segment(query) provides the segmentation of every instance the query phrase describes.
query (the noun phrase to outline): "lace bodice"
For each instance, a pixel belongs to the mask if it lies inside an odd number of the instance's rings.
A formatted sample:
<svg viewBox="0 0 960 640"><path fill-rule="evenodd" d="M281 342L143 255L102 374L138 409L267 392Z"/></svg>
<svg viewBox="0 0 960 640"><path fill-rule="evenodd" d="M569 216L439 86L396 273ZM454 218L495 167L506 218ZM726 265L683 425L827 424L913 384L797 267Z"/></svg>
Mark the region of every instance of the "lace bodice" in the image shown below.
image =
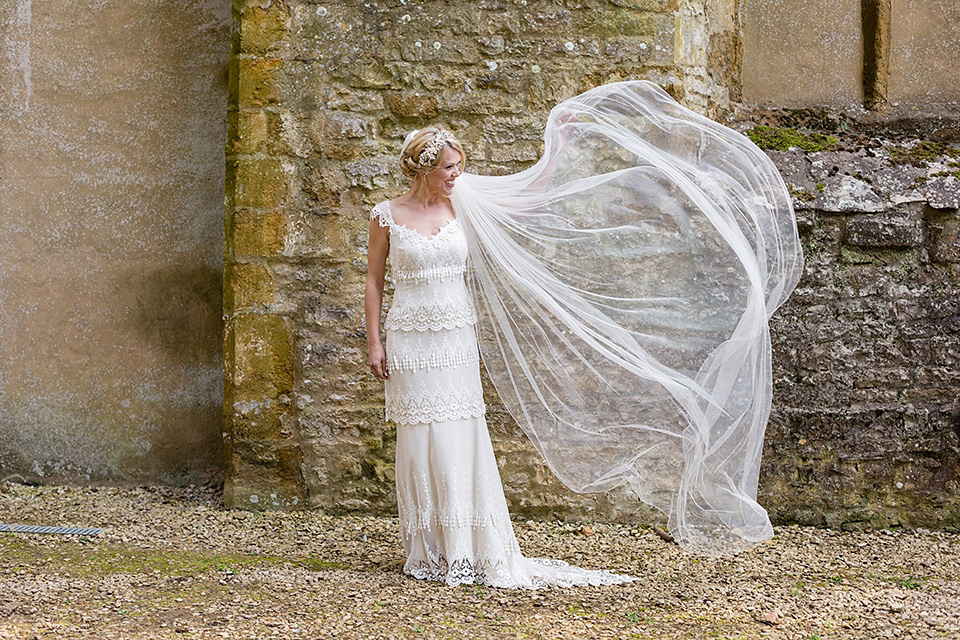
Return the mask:
<svg viewBox="0 0 960 640"><path fill-rule="evenodd" d="M483 415L485 411L479 379L479 357L475 333L476 313L464 280L468 250L466 238L458 220L454 219L432 236L426 236L393 221L389 203L385 201L374 207L371 217L390 232L389 259L395 286L393 300L384 325L387 335L387 364L390 375L386 384L386 411L388 419L398 423L424 423Z"/></svg>
<svg viewBox="0 0 960 640"><path fill-rule="evenodd" d="M428 280L443 280L462 276L465 272L468 249L465 236L459 226L459 221L455 219L448 223L432 236L426 236L414 230L394 222L388 201L383 201L373 208L371 217L390 230L390 244L389 257L394 281L398 284Z"/></svg>

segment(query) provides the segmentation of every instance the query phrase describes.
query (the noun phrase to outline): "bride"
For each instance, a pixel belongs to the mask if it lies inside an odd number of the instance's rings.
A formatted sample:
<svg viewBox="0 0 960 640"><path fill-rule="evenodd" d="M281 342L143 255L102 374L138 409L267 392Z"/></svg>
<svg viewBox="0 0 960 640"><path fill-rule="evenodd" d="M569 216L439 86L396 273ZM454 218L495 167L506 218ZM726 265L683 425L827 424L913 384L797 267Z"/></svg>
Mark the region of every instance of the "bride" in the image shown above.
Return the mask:
<svg viewBox="0 0 960 640"><path fill-rule="evenodd" d="M532 168L511 176L485 177L462 174L466 158L462 145L442 126L427 127L406 136L399 168L413 182L406 194L378 204L371 213L365 305L370 371L385 382L386 417L397 425L396 487L402 541L407 557L404 572L417 578L515 588L621 583L634 578L522 555L512 528L487 427L479 370L480 354L504 404L560 479L575 491L603 491L628 483L640 499L662 510L677 541L690 551L717 556L747 549L773 535L766 512L755 502L761 444L770 402L770 348L766 319L794 288L802 262L793 215L782 180L767 158L742 136L683 108L652 83L636 81L602 86L555 107L547 123L544 157ZM395 290L384 325L386 350L381 343L380 319L388 256Z"/></svg>

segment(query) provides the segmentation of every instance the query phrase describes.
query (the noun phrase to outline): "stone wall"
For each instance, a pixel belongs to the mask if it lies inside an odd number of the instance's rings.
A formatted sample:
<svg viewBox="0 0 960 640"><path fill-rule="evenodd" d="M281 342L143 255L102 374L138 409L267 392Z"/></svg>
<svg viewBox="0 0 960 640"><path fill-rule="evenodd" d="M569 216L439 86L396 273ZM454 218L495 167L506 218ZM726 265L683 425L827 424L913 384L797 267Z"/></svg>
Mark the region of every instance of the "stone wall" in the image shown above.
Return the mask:
<svg viewBox="0 0 960 640"><path fill-rule="evenodd" d="M736 110L735 100L856 106L878 96L877 115L956 101L956 67L943 52L956 37L955 3L869 0L859 3L650 0L485 0L478 2L233 0L231 51L228 4L221 0L98 4L17 0L0 9L0 40L5 56L0 134L0 472L33 481L215 482L225 462L227 503L257 508L315 507L333 511L392 511L394 428L383 423L382 386L367 374L362 311L368 208L406 188L393 163L406 130L445 120L467 144L471 172L504 173L526 167L538 157L545 113L558 101L601 83L634 77L656 80L687 105L713 116ZM776 397L765 450L760 498L777 520L850 527L957 524L960 359L958 157L949 140L806 137L796 131L770 130L760 136L794 190L808 262L801 286L773 321ZM625 519L647 518L628 494L577 497L554 480L488 388L489 420L509 501L515 513ZM812 111L817 126L848 132L859 124ZM868 4L890 31L865 30L861 9ZM779 38L787 14L799 22L800 39ZM939 118L940 136L956 135L956 120ZM862 53L870 49L875 62L870 83ZM222 174L224 129L228 143L226 184ZM758 94L757 70L772 93Z"/></svg>
<svg viewBox="0 0 960 640"><path fill-rule="evenodd" d="M960 148L928 140L899 141L842 137L819 151L769 151L794 194L806 258L805 273L796 291L773 320L775 404L766 436L760 498L776 520L848 528L900 526L960 526L960 205Z"/></svg>
<svg viewBox="0 0 960 640"><path fill-rule="evenodd" d="M701 6L668 2L482 2L478 4L302 2L235 2L231 80L226 268L227 502L254 508L310 506L336 512L394 510L393 473L395 429L383 421L382 385L366 371L362 301L369 208L407 188L394 166L400 143L407 130L438 120L447 121L468 147L468 171L513 173L537 159L545 114L557 101L602 82L631 77L653 78L692 107L708 112L725 110L729 96L737 97L740 46L735 27L735 5ZM955 150L934 141L905 143L757 129L793 190L809 264L796 294L773 319L776 401L764 458L761 498L777 520L841 526L956 525L958 518L957 318L958 264ZM508 499L515 513L555 517L645 519L651 515L627 494L576 496L556 481L488 388L488 417ZM860 126L823 117L837 131Z"/></svg>
<svg viewBox="0 0 960 640"><path fill-rule="evenodd" d="M913 116L919 110L955 109L960 99L960 69L953 52L960 35L960 4L951 0L796 0L776 2L765 0L742 0L740 14L743 42L743 99L749 103L788 107L836 106L855 111L861 107Z"/></svg>
<svg viewBox="0 0 960 640"><path fill-rule="evenodd" d="M223 155L226 126L226 69L229 53L229 2L26 0L8 0L0 8L0 208L0 478L42 482L175 483L218 482L222 472L221 289Z"/></svg>
<svg viewBox="0 0 960 640"><path fill-rule="evenodd" d="M547 111L559 101L601 83L639 77L655 80L689 105L706 112L726 107L739 67L739 41L735 32L735 4L671 0L609 0L440 2L236 1L234 7L234 52L231 83L226 266L227 502L256 508L302 504L330 510L395 510L393 490L394 427L384 424L382 385L367 371L362 303L369 208L380 200L398 195L407 187L394 163L406 131L442 119L468 146L468 171L512 173L538 158ZM636 505L626 497L575 497L558 484L490 394L491 424L509 499L526 510L617 511L611 500L626 500L631 513Z"/></svg>

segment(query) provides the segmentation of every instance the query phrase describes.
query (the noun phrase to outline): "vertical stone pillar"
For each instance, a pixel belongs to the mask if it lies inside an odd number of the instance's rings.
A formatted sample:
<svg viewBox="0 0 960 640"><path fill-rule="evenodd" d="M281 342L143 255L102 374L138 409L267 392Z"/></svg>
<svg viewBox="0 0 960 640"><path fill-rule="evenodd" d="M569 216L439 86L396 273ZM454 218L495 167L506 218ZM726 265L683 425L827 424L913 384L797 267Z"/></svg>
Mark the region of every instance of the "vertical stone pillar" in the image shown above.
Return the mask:
<svg viewBox="0 0 960 640"><path fill-rule="evenodd" d="M891 0L861 0L861 15L863 35L863 89L865 106L873 111L883 109L887 103L887 90L889 71L891 15Z"/></svg>
<svg viewBox="0 0 960 640"><path fill-rule="evenodd" d="M292 317L279 299L273 273L283 251L286 235L286 211L291 201L291 171L284 158L272 155L267 140L268 124L280 100L285 52L289 44L290 18L287 6L279 1L234 0L229 88L224 268L224 392L225 502L229 506L257 509L300 508L306 506L306 491L301 468L302 457L297 413L293 395L296 368Z"/></svg>

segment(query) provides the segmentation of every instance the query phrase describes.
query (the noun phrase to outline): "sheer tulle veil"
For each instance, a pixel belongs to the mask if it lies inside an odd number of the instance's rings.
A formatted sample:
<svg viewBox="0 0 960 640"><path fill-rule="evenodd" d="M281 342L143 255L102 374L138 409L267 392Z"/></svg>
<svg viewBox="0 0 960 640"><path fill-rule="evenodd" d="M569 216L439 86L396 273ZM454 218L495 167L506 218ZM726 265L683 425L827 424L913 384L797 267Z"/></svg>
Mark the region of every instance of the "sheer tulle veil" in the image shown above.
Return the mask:
<svg viewBox="0 0 960 640"><path fill-rule="evenodd" d="M555 106L546 125L544 157L530 169L508 176L461 175L451 197L470 244L469 279L480 319L478 330L484 365L503 402L555 474L575 492L601 492L627 483L640 499L667 514L669 530L684 548L704 555L728 555L751 547L773 535L767 513L756 501L763 436L771 405L772 381L768 318L788 296L802 273L802 257L794 215L785 185L771 161L745 137L681 106L652 82L632 81L601 86Z"/></svg>

